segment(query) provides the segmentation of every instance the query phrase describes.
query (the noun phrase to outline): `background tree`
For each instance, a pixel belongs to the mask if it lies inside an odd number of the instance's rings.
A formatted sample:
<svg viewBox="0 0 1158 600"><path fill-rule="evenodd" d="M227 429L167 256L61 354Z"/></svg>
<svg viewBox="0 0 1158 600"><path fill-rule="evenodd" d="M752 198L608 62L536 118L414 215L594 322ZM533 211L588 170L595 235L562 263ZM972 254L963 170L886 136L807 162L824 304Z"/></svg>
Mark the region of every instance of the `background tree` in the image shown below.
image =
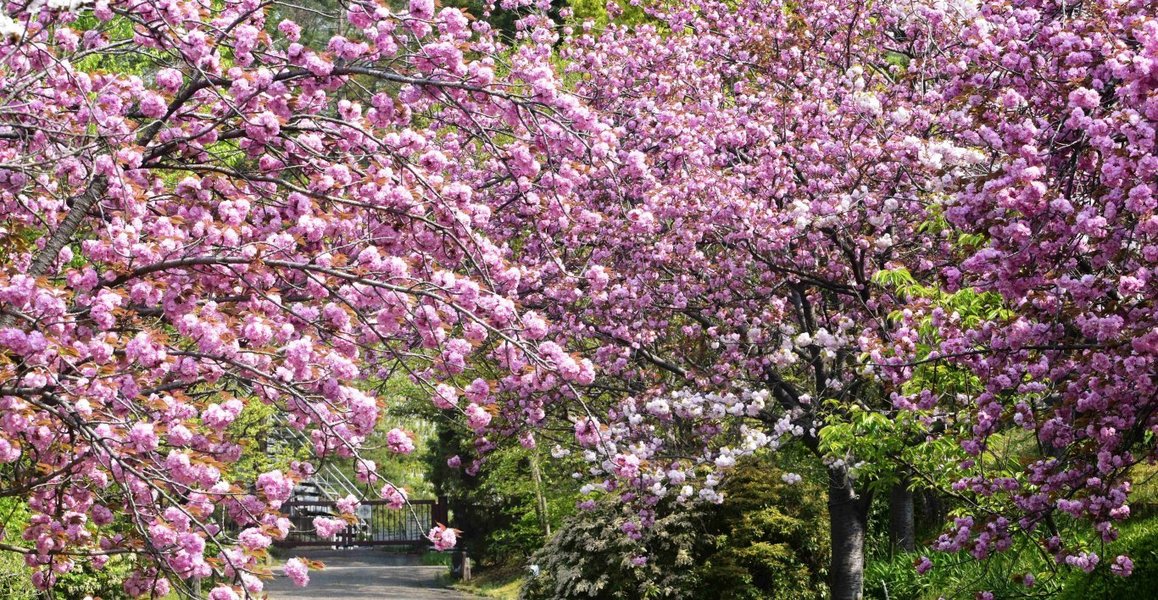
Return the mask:
<svg viewBox="0 0 1158 600"><path fill-rule="evenodd" d="M709 2L694 9L649 5L658 25L577 30L563 50L579 93L616 125L618 140L602 149L614 160L588 180L577 206L527 202L496 212L491 236L519 240L520 263L539 266L520 285L524 304L548 313L560 338L579 339L608 379L599 390L616 399L609 436L619 444L611 449L593 443L595 466L622 483L616 492L648 504L695 479L698 497L715 500L715 477L696 472L697 462L728 466L738 445L722 442L705 455L704 445L733 414L728 392L769 390L770 396L749 399L767 442L791 433L826 462L833 561L829 570L836 598L858 596L872 483L856 477L856 462L822 451L822 429L852 419L854 409L892 417L891 382L882 381L865 358L911 343L908 332L887 319L899 300L873 279L877 272L903 265L922 278L936 277L933 259L951 247L949 237L923 233L939 180L978 157L974 152L936 140L931 133L952 120L929 90L947 80L945 54L956 14L919 4L851 2ZM683 388L720 394L697 413L667 393ZM624 462L639 462L639 470L622 468Z"/></svg>
<svg viewBox="0 0 1158 600"><path fill-rule="evenodd" d="M768 389L774 402L758 413L772 442L792 432L828 464L834 596L859 597L866 523L873 495L891 487L904 463L862 465L866 457L896 457L883 439L835 450L829 439L840 432L888 434L902 446L915 436L941 436L961 448L931 453L978 512L958 520L939 548L969 549L981 558L1011 547L1010 532L1041 532L1040 544L1083 569L1098 563L1090 551L1062 551L1048 517L1058 509L1092 519L1112 539L1111 520L1126 516L1126 472L1141 456L1152 456L1153 396L1148 377L1128 384L1126 365L1150 365L1149 223L1148 182L1149 123L1134 130L1150 94L1148 66L1152 21L1142 2L1118 8L1096 3L892 3L822 2L701 3L692 8L655 3L645 7L658 23L634 27L582 25L562 46L578 92L613 123L619 138L594 147L612 159L586 180L578 206L532 195L496 209L490 235L511 241L525 272L519 287L523 303L550 316L556 341L589 354L609 378L595 389L611 401L606 424L572 412L580 442L594 431L612 440L588 440L591 462L609 478L599 486L643 505L641 523L652 519L647 507L695 478L701 499L717 500L715 472L705 477L694 465L730 466L728 442L707 442L755 403L728 414L738 403L727 392ZM900 269L921 285L1000 293L999 310L969 325L940 306L896 294L876 276ZM1039 431L1057 443L1012 477L983 472L985 439L1013 425ZM911 384L917 366L949 360L973 370L970 388ZM1103 399L1106 373L1121 383L1119 401ZM1081 256L1089 237L1106 240L1095 260ZM550 36L548 23L523 22L532 35ZM1096 427L1082 413L1110 407ZM899 416L910 426L895 431L879 425ZM1042 33L1023 49L1015 38L1029 31ZM1064 385L1067 402L1050 396L1055 385ZM1018 47L1016 70L1004 49ZM938 331L921 337L926 317ZM680 406L691 397L705 412ZM1111 215L1098 215L1107 193ZM694 390L673 399L671 389ZM1089 115L1105 109L1105 123ZM1031 249L1046 239L1044 255Z"/></svg>
<svg viewBox="0 0 1158 600"><path fill-rule="evenodd" d="M338 4L342 34L313 38L293 21L268 22L269 5L249 0L171 2L6 2L0 15L0 373L0 496L27 498L28 526L3 549L26 555L38 588L48 588L82 563L97 568L122 552L142 556L124 586L130 595L165 595L174 584L215 579L214 600L259 593L264 549L289 528L277 510L310 466L260 473L255 487L229 471L243 451L231 427L248 403L262 402L310 437L316 456L357 456L357 447L375 432L385 399L372 387L397 373L425 386L447 410L456 407L466 360L494 352L496 368L545 388L589 378L586 368L560 375L526 348L511 291L518 280L499 248L479 233L491 213L486 197L496 180L559 169L559 187L572 169L566 156L585 152L579 132L593 123L586 108L558 94L555 75L535 58L548 47L533 41L510 53L484 25L424 0L395 11L363 0ZM487 380L465 391L467 413L494 401ZM394 454L412 452L414 442L402 431L389 440ZM346 523L322 519L318 531L339 529ZM525 179L526 194L545 185ZM430 539L445 546L440 526Z"/></svg>

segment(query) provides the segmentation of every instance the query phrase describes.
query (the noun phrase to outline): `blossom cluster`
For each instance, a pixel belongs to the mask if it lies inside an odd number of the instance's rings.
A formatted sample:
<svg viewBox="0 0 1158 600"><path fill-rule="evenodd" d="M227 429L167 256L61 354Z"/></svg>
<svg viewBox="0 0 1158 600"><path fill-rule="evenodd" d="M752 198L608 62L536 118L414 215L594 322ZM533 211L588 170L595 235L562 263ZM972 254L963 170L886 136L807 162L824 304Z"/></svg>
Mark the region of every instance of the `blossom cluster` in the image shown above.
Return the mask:
<svg viewBox="0 0 1158 600"><path fill-rule="evenodd" d="M77 566L72 557L151 549L126 586L131 595L164 594L190 580L220 578L215 600L261 593L255 565L291 525L277 512L313 468L304 463L235 482L230 469L243 452L235 431L250 405L268 404L322 456L355 459L359 481L378 485L376 469L357 450L377 429L386 400L364 382L405 373L475 438L471 474L503 435L536 445L536 430L568 418L589 491L615 495L640 509L623 533L638 536L660 499L719 502L721 477L744 455L794 440L820 455L825 430L857 410L890 419L909 416L959 443L951 489L991 509L957 517L935 546L984 558L1029 535L1065 564L1085 570L1107 563L1043 527L1057 511L1090 521L1105 541L1130 513L1130 468L1153 455L1158 348L1157 17L1142 1L706 0L691 6L645 1L642 24L557 23L537 8L521 16L514 45L460 10L421 0L393 8L372 0L344 2L342 33L317 42L255 0L52 1L5 4L0 19L0 461L14 473L44 481L26 499L33 516L22 538L40 588ZM1014 473L982 469L991 439L1013 428L1033 434L1045 452ZM822 457L836 504L864 499L861 456ZM95 68L128 44L143 49L124 73ZM951 370L963 390L922 379L923 364ZM411 433L393 427L385 445L399 455L416 450ZM945 307L944 296L961 290L980 298L969 314ZM323 536L337 535L347 521L322 516L312 525ZM455 544L457 532L441 524L428 534L438 548ZM380 496L403 507L406 493L386 482ZM1127 576L1133 562L1120 556L1105 569ZM286 574L304 583L305 564L293 563ZM222 543L220 560L206 560L210 541ZM220 508L232 527L210 522Z"/></svg>
<svg viewBox="0 0 1158 600"><path fill-rule="evenodd" d="M343 2L341 35L307 36L294 20L275 22L273 8L253 0L136 2L127 0L73 1L7 3L0 7L0 285L0 458L8 474L43 481L26 498L32 517L21 539L38 586L46 589L87 555L98 569L114 554L129 551L143 555L125 588L132 595L160 595L210 577L223 583L208 593L217 600L261 595L260 564L271 544L286 537L292 524L279 512L313 467L303 462L241 481L232 468L244 451L237 429L254 406L266 404L278 415L275 425L299 432L317 457L354 460L365 483L377 483L376 465L359 457L359 447L377 430L386 400L366 382L404 371L444 409L456 411L481 437L499 413L496 394L545 393L594 378L592 365L545 338L545 322L516 302L523 273L504 245L487 236L496 207L517 196L543 198L573 193L590 136L599 126L588 107L561 92L560 76L541 59L553 43L547 38L512 49L484 23L428 0L393 9L373 0ZM457 381L474 361L492 358L494 380ZM416 449L410 432L388 428L386 446L400 455ZM311 525L323 538L339 534L348 521L322 516ZM100 67L127 45L141 49L123 70ZM381 494L394 508L405 506L406 493L387 483ZM289 562L285 573L299 585L308 581L304 562ZM432 542L447 548L456 541L452 529L431 532Z"/></svg>
<svg viewBox="0 0 1158 600"><path fill-rule="evenodd" d="M732 393L697 393L687 390L677 390L668 394L647 399L628 398L607 413L607 424L586 417L575 422L575 434L582 458L589 466L586 473L575 473L578 478L604 478L582 486L585 493L616 493L621 499L644 507L653 506L669 494L681 502L696 501L723 502L723 495L717 488L726 472L735 466L738 459L764 449L775 449L803 431L786 416L776 422L770 435L754 424L765 408L769 392L748 390ZM688 447L687 433L697 438L700 444ZM570 452L560 447L554 454L560 458ZM644 525L648 520L646 510L643 515ZM714 439L717 445L703 445Z"/></svg>

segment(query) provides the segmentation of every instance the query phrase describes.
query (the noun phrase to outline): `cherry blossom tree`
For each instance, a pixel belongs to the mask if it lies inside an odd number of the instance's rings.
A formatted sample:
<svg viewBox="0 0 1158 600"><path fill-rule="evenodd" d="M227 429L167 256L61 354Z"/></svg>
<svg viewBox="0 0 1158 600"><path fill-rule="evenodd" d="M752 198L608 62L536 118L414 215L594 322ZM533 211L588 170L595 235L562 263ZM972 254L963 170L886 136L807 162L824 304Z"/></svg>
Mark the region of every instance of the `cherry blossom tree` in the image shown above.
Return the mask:
<svg viewBox="0 0 1158 600"><path fill-rule="evenodd" d="M1114 535L1110 520L1125 517L1128 467L1153 455L1154 399L1150 378L1153 301L1149 272L1153 214L1146 182L1152 179L1152 14L1146 3L761 1L706 2L691 7L644 2L652 23L631 27L576 24L561 45L578 93L614 127L591 148L608 161L595 165L575 203L529 195L494 213L491 238L518 240L522 303L548 316L553 341L586 351L608 378L591 390L611 400L603 421L568 411L601 490L643 506L629 536L654 518L651 507L670 495L719 501L715 486L736 455L796 438L825 461L828 468L834 598L859 598L867 513L882 465L860 465L857 451L836 455L824 431L866 415L909 422L905 435L962 437L958 451L934 468L959 476L947 489L972 508L936 546L985 556L1008 548L1014 534L1035 538L1060 559L1086 568L1098 560L1065 545L1047 525L1055 510L1094 519L1108 540ZM980 456L989 438L1014 427L1036 432L1048 456L1015 473L986 473ZM974 294L997 293L998 311L965 321L943 296L963 287ZM941 367L975 374L978 384L962 391L935 381ZM550 23L523 22L533 37L551 37ZM932 293L916 295L888 283L899 277ZM541 400L520 407L535 421L543 419ZM763 432L737 421L763 421Z"/></svg>
<svg viewBox="0 0 1158 600"><path fill-rule="evenodd" d="M957 530L937 541L945 549L967 549L980 558L1004 545L1013 531L1031 532L1060 561L1091 572L1102 560L1115 575L1129 574L1129 557L1107 557L1060 537L1054 515L1092 520L1103 542L1116 539L1115 523L1129 517L1130 469L1141 461L1154 461L1158 419L1158 383L1154 378L1158 349L1158 289L1154 271L1158 264L1158 155L1154 141L1158 122L1158 17L1151 2L984 2L962 35L961 59L970 66L949 91L954 105L970 112L972 123L955 137L986 156L961 182L944 212L948 222L972 237L959 265L944 269L948 285L998 294L1011 314L966 328L953 321L940 326L941 356L973 372L980 380L965 450L977 457L998 432L1014 428L1030 433L1042 454L1009 480L975 465L961 484L998 499L989 514L957 523Z"/></svg>
<svg viewBox="0 0 1158 600"><path fill-rule="evenodd" d="M879 482L905 458L887 451L883 465L861 464L865 447L838 445L831 433L863 417L904 424L901 434L961 442L942 467L974 514L960 517L936 546L984 557L1007 548L1012 535L1034 537L1061 561L1092 569L1100 558L1059 538L1050 520L1059 511L1094 521L1107 540L1128 512L1129 467L1154 456L1155 264L1154 138L1158 22L1148 1L775 0L644 2L635 25L583 23L560 26L528 1L503 2L521 13L511 45L462 11L414 0L402 11L371 0L349 0L325 20L343 25L321 36L279 16L302 8L250 0L12 1L0 16L0 496L27 496L33 522L2 549L25 553L42 588L81 559L98 565L117 552L147 559L126 585L134 595L164 594L172 585L216 577L215 600L260 592L258 558L290 525L276 511L311 465L261 474L252 485L226 475L241 450L228 428L248 402L266 402L311 437L316 455L351 457L361 479L401 508L407 496L357 453L387 401L375 383L410 376L475 436L474 471L500 435L534 446L559 424L590 466L588 487L639 507L624 534L641 535L661 502L720 501L720 478L743 454L798 441L824 462L828 480L833 597L859 597L868 509ZM1040 460L1000 477L983 470L988 442L1019 427L1041 444ZM979 318L961 318L948 294L981 294L998 309ZM442 524L428 536L439 549L453 545L458 533ZM414 450L405 430L386 434L391 451ZM942 368L969 384L963 390L941 385ZM318 532L337 533L346 521L321 518ZM287 569L295 582L308 581L305 563Z"/></svg>
<svg viewBox="0 0 1158 600"><path fill-rule="evenodd" d="M504 181L518 181L519 193L562 193L596 123L586 106L556 92L560 82L538 62L546 40L507 50L485 24L430 0L414 0L402 11L368 0L349 1L327 19L345 24L319 47L303 45L301 24L271 20L279 7L255 0L43 2L0 3L0 395L0 495L26 497L32 521L23 532L6 531L2 550L24 553L42 589L83 560L99 567L113 555L132 552L143 559L125 586L131 595L164 596L171 588L213 578L213 600L260 593L259 558L291 525L277 510L312 468L306 463L262 474L255 482L229 480L228 469L242 450L228 429L248 401L267 403L311 438L316 456L358 457L358 446L374 429L385 401L374 385L398 374L430 387L434 401L481 424L494 401L488 381L460 382L470 357L482 357L542 389L592 380L592 364L577 360L563 373L531 347L512 295L520 278L503 249L482 236ZM362 461L359 476L401 507L406 496ZM429 536L439 549L454 545L456 532L440 524ZM400 428L389 434L391 450L408 453L415 445ZM347 521L321 518L314 523L322 535L336 533ZM286 565L295 583L309 580L301 561Z"/></svg>
<svg viewBox="0 0 1158 600"><path fill-rule="evenodd" d="M947 233L931 235L921 228L932 219L943 183L982 157L933 134L957 121L938 90L954 73L948 45L965 15L960 10L923 3L816 2L706 2L690 8L649 5L655 25L578 27L564 44L568 70L579 78L576 91L613 124L617 139L600 140L592 149L612 158L588 179L576 205L528 202L491 220L493 238L522 236L520 264L535 269L520 285L524 305L546 313L562 338L597 340L590 354L606 376L614 404L604 423L578 418L575 431L595 470L608 478L598 487L641 505L640 528L654 517L646 507L670 496L719 501L716 485L738 455L795 438L827 461L833 558L831 573L834 598L858 598L871 489L855 473L855 462L822 451L821 430L858 407L894 415L891 382L881 379L871 357L892 356L913 343L912 331L887 318L903 301L873 279L879 271L903 267L926 281L936 277L937 262L953 246Z"/></svg>

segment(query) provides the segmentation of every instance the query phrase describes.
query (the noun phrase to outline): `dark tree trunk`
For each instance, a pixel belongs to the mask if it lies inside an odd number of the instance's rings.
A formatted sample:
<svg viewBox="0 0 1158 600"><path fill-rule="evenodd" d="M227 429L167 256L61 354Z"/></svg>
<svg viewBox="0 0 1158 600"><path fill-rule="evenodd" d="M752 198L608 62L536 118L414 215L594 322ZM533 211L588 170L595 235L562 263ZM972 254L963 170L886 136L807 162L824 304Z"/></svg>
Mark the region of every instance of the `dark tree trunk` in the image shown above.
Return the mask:
<svg viewBox="0 0 1158 600"><path fill-rule="evenodd" d="M909 488L907 478L903 478L891 487L889 498L889 530L890 552L913 552L915 548L915 524L914 497L913 493Z"/></svg>
<svg viewBox="0 0 1158 600"><path fill-rule="evenodd" d="M920 507L918 511L918 522L923 535L940 533L947 519L947 513L944 503L936 490L925 490L920 496Z"/></svg>
<svg viewBox="0 0 1158 600"><path fill-rule="evenodd" d="M829 467L829 514L832 551L829 579L832 600L861 600L863 595L864 547L871 501L871 493L858 494L853 481L848 477L847 467Z"/></svg>

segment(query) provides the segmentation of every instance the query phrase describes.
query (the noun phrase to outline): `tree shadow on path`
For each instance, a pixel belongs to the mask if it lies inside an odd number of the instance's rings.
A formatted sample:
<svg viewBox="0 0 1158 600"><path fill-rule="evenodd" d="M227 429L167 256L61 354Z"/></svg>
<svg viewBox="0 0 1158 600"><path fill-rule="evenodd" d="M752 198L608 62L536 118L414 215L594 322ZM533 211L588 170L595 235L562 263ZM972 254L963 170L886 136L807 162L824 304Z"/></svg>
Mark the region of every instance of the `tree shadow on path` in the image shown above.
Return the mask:
<svg viewBox="0 0 1158 600"><path fill-rule="evenodd" d="M325 549L298 549L284 553L287 558L295 556L325 562L326 568L319 571L310 571L310 584L304 588L294 587L278 567L274 579L267 582L265 588L271 600L293 600L300 599L321 600L468 600L478 598L446 587L447 567L421 565L421 556L390 553L368 548L339 550Z"/></svg>

